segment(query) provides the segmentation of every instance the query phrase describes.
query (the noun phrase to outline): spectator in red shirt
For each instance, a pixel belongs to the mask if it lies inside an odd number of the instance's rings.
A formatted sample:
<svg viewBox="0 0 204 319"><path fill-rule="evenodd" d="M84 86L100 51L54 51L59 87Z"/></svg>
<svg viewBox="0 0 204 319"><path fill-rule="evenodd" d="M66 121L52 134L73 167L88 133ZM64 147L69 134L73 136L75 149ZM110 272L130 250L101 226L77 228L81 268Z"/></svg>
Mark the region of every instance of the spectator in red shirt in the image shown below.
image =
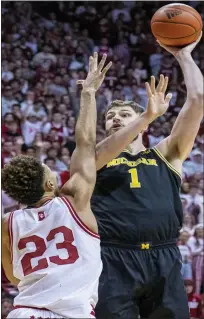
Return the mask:
<svg viewBox="0 0 204 319"><path fill-rule="evenodd" d="M64 126L63 125L63 121L61 113L57 112L53 113L52 120L52 122L50 122L46 123L43 129L44 137L44 138L49 140L52 141L58 141L61 143L66 140L66 139L68 136L68 131L66 127Z"/></svg>
<svg viewBox="0 0 204 319"><path fill-rule="evenodd" d="M15 156L14 147L13 142L11 141L5 141L2 146L2 167L11 160L11 158Z"/></svg>
<svg viewBox="0 0 204 319"><path fill-rule="evenodd" d="M189 310L191 318L192 319L200 319L202 314L202 310L201 297L198 295L194 293L194 288L193 281L191 280L186 280L184 281L187 295L188 299Z"/></svg>

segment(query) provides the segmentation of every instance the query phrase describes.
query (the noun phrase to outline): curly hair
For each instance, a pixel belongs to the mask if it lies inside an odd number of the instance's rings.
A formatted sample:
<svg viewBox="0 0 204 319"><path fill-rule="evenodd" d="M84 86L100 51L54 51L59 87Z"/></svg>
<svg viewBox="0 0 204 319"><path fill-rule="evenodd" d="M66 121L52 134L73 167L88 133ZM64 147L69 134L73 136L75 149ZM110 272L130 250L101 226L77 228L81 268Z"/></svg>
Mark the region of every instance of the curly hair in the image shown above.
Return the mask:
<svg viewBox="0 0 204 319"><path fill-rule="evenodd" d="M33 157L25 156L17 156L11 160L8 164L6 164L2 170L2 179L1 177L2 184L2 188L5 192L7 194L15 200L22 204L28 205L32 205L36 203L36 202L40 200L44 193L43 185L44 175L44 169L40 161Z"/></svg>
<svg viewBox="0 0 204 319"><path fill-rule="evenodd" d="M123 107L128 106L132 108L135 112L135 113L139 113L140 114L144 112L144 108L140 105L137 103L133 101L128 101L116 100L111 103L106 111L106 115L107 113L111 108L116 107Z"/></svg>

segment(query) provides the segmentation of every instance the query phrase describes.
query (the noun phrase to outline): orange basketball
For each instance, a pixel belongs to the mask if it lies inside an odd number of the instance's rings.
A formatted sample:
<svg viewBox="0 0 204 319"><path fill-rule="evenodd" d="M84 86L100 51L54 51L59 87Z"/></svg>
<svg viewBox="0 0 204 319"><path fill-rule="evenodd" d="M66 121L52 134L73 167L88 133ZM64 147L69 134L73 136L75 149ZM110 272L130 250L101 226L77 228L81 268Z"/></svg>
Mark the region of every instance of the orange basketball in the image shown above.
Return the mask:
<svg viewBox="0 0 204 319"><path fill-rule="evenodd" d="M173 3L164 6L157 10L153 16L151 22L151 27L153 35L162 43L166 45L173 46L184 46L196 41L199 36L203 26L202 19L199 13L193 8L185 4Z"/></svg>

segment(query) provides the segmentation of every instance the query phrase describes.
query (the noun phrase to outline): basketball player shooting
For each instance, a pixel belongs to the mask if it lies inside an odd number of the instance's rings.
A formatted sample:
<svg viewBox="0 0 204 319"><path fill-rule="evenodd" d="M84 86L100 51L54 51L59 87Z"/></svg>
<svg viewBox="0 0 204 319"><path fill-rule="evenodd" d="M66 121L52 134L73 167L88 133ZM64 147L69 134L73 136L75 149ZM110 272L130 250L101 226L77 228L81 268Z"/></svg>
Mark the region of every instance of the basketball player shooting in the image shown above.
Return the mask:
<svg viewBox="0 0 204 319"><path fill-rule="evenodd" d="M179 194L181 183L182 163L190 155L203 115L203 77L191 54L200 39L182 49L164 46L162 47L174 55L182 69L187 90L187 99L181 110L169 136L159 143L155 148L146 150L142 142L142 131L152 120L152 110L156 110L162 115L167 109L170 97L165 97L167 81L162 75L158 85L155 89L155 78L151 77L151 85L146 83L148 98L148 106L146 111L142 113L142 108L134 102L115 101L111 105L106 115L106 131L109 136L103 141L97 145L97 167L98 171L96 184L92 199L92 209L97 219L101 241L101 248L103 268L99 286L99 301L96 308L96 319L134 319L138 318L147 319L189 319L188 303L181 274L181 256L176 244L182 224L183 218L182 206Z"/></svg>
<svg viewBox="0 0 204 319"><path fill-rule="evenodd" d="M96 105L95 94L102 83L106 73L111 66L111 62L104 68L106 57L105 54L98 65L98 56L95 52L94 57L90 57L88 74L86 79L81 83L83 87L81 94L80 111L75 132L76 148L72 156L70 168L71 178L63 187L59 196L55 174L46 166L33 157L20 156L13 159L2 169L2 187L7 194L22 204L27 205L25 209L15 211L5 216L3 222L2 255L3 265L7 278L14 284L18 284L19 293L14 302L15 309L9 314L7 318L94 318L94 308L98 299L98 282L102 267L100 252L100 243L96 221L90 207L90 199L95 185L96 175L95 150L96 140Z"/></svg>

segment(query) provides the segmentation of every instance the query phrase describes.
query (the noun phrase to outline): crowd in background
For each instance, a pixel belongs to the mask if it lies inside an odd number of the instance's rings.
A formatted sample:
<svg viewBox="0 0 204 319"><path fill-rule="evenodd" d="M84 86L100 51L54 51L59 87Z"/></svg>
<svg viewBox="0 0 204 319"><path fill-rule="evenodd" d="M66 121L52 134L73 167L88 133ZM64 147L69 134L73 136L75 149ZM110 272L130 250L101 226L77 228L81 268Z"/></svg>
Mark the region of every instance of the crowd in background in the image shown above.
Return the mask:
<svg viewBox="0 0 204 319"><path fill-rule="evenodd" d="M105 137L104 114L109 104L114 100L134 100L146 108L147 102L145 83L153 74L158 80L159 74L169 75L169 85L168 89L173 95L168 112L153 123L144 134L144 142L146 147L152 147L164 138L169 135L176 118L186 99L186 90L181 71L174 57L160 47L151 33L150 24L151 17L158 8L167 3L157 2L126 1L116 2L26 2L2 2L2 42L1 46L2 64L2 167L13 157L20 154L32 155L39 158L57 173L59 187L69 178L70 157L75 147L74 134L75 125L80 103L80 88L76 84L77 79L82 79L86 77L89 56L96 50L100 57L106 53L113 64L97 94L98 123L97 128L97 142L101 141ZM184 221L178 245L183 259L182 274L187 286L192 284L194 292L198 295L204 293L203 213L203 201L204 179L203 166L204 144L204 124L203 121L192 152L183 166L183 181L181 189L181 196L184 213ZM12 309L12 298L17 292L14 286L10 285L3 274L2 290L4 298L2 302L2 313L3 317ZM193 53L193 57L204 74L204 36L200 43ZM2 192L2 215L18 207L18 203ZM204 19L204 3L196 1L187 3L195 7Z"/></svg>

